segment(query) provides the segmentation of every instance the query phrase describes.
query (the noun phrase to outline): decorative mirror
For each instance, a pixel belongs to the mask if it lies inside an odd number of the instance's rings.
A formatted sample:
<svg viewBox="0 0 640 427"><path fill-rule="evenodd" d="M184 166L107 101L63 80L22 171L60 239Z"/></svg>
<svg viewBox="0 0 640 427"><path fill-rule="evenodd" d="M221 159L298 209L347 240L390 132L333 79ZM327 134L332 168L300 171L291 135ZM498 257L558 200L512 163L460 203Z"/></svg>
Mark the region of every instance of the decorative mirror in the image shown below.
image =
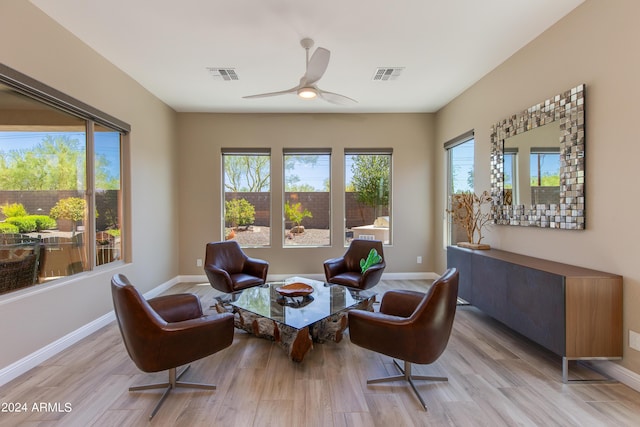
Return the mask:
<svg viewBox="0 0 640 427"><path fill-rule="evenodd" d="M584 118L585 84L578 86L497 123L491 129L491 183L493 224L499 224L579 230L585 228L585 122Z"/></svg>

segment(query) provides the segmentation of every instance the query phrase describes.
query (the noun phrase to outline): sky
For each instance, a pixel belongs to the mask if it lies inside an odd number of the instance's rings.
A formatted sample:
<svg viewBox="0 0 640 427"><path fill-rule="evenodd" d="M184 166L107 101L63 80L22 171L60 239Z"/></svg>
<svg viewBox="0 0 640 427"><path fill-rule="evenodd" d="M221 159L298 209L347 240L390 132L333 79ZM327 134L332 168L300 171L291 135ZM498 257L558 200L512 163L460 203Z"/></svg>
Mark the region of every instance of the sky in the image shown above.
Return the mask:
<svg viewBox="0 0 640 427"><path fill-rule="evenodd" d="M297 175L300 179L299 184L307 184L313 186L314 189L318 191L324 191L326 181L330 176L330 155L319 155L315 164L311 164L299 162L295 162L293 170L284 171L286 175Z"/></svg>
<svg viewBox="0 0 640 427"><path fill-rule="evenodd" d="M34 147L43 141L49 135L54 137L60 135L68 136L70 139L85 140L85 132L22 132L0 132L0 151L4 152L8 152L12 150L29 149ZM95 144L96 156L104 155L109 162L108 169L112 176L116 177L120 177L120 141L118 132L95 132Z"/></svg>
<svg viewBox="0 0 640 427"><path fill-rule="evenodd" d="M314 187L317 191L324 191L325 187L324 183L330 175L330 155L320 155L315 165L303 163L295 163L294 169L288 173L295 174L301 178L300 183L307 183ZM352 156L348 155L345 158L345 185L348 186L351 182L353 175L351 170Z"/></svg>
<svg viewBox="0 0 640 427"><path fill-rule="evenodd" d="M468 178L470 173L473 173L474 167L474 140L469 141L455 146L451 149L451 162L453 170L453 193L464 191L474 191L473 187L469 185Z"/></svg>
<svg viewBox="0 0 640 427"><path fill-rule="evenodd" d="M317 191L325 191L325 183L330 176L331 171L330 164L331 160L330 155L321 154L317 155L307 155L310 157L317 157L316 162L314 163L299 161L292 162L293 168L285 171L286 177L296 176L300 179L294 184L298 185L307 184L311 186ZM352 175L350 168L349 158L347 159L346 172L347 180L347 184L350 183ZM303 157L296 154L296 158ZM246 182L244 184L246 187Z"/></svg>

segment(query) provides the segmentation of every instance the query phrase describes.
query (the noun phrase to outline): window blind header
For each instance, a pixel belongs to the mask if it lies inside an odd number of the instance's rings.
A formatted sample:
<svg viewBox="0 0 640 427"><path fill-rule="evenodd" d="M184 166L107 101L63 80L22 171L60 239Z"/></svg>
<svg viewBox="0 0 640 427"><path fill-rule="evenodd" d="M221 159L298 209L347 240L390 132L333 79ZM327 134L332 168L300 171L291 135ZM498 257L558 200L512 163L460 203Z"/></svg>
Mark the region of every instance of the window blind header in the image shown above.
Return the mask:
<svg viewBox="0 0 640 427"><path fill-rule="evenodd" d="M22 94L62 110L86 120L91 120L99 124L126 134L132 130L130 125L95 108L61 92L13 69L1 63L0 64L0 82Z"/></svg>
<svg viewBox="0 0 640 427"><path fill-rule="evenodd" d="M331 148L283 148L283 155L295 155L316 154L331 154L332 152Z"/></svg>
<svg viewBox="0 0 640 427"><path fill-rule="evenodd" d="M389 155L393 154L393 148L362 148L358 149L354 148L345 148L344 152L347 156L348 154L355 155Z"/></svg>
<svg viewBox="0 0 640 427"><path fill-rule="evenodd" d="M449 149L468 141L474 138L474 130L469 130L471 131L466 132L463 134L444 143L444 147L445 149Z"/></svg>
<svg viewBox="0 0 640 427"><path fill-rule="evenodd" d="M221 153L224 155L271 155L271 148L252 148L236 147L231 148L221 148Z"/></svg>

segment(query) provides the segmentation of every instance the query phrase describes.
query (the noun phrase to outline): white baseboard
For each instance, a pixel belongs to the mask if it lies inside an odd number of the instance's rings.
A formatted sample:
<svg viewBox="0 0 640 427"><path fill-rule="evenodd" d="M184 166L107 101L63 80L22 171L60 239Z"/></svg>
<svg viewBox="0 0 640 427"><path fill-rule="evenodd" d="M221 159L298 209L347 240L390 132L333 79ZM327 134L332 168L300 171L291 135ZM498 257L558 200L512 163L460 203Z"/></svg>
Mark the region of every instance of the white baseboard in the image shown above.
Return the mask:
<svg viewBox="0 0 640 427"><path fill-rule="evenodd" d="M105 326L115 319L113 311L112 311L70 333L48 345L13 363L1 369L0 370L0 386L7 383L30 370L74 344Z"/></svg>
<svg viewBox="0 0 640 427"><path fill-rule="evenodd" d="M620 382L637 391L640 391L640 375L623 367L619 364L612 361L604 360L602 361L589 361L585 363L591 367L591 368L607 376Z"/></svg>
<svg viewBox="0 0 640 427"><path fill-rule="evenodd" d="M43 347L23 358L7 366L0 369L0 386L5 384L34 368L45 361L61 352L79 341L111 323L116 318L113 310L55 341ZM147 299L155 297L179 282L177 277L160 285L144 294Z"/></svg>
<svg viewBox="0 0 640 427"><path fill-rule="evenodd" d="M416 272L414 273L383 273L382 280L434 280L441 276L433 272ZM267 278L268 281L277 281L296 276L305 277L314 280L325 280L324 274L314 274L292 273L290 274L269 274ZM206 275L183 275L178 277L176 282L193 283L201 283L208 282Z"/></svg>

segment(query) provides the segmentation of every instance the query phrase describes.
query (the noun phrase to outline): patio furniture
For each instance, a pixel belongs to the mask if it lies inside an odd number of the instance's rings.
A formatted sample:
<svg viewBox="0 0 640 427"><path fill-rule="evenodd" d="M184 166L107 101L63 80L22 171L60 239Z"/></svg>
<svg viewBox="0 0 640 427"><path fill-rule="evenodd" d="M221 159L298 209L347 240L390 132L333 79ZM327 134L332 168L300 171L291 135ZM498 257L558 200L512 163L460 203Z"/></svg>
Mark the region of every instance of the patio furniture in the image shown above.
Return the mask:
<svg viewBox="0 0 640 427"><path fill-rule="evenodd" d="M39 251L37 243L32 253L17 259L0 261L0 294L34 285L37 278L38 256Z"/></svg>
<svg viewBox="0 0 640 427"><path fill-rule="evenodd" d="M79 233L72 237L52 236L42 238L41 241L43 247L40 272L40 277L41 281L67 276L83 272L86 264L83 237L83 233Z"/></svg>
<svg viewBox="0 0 640 427"><path fill-rule="evenodd" d="M0 234L0 294L30 286L37 284L38 267L40 263L40 257L41 247L39 239L20 234Z"/></svg>

